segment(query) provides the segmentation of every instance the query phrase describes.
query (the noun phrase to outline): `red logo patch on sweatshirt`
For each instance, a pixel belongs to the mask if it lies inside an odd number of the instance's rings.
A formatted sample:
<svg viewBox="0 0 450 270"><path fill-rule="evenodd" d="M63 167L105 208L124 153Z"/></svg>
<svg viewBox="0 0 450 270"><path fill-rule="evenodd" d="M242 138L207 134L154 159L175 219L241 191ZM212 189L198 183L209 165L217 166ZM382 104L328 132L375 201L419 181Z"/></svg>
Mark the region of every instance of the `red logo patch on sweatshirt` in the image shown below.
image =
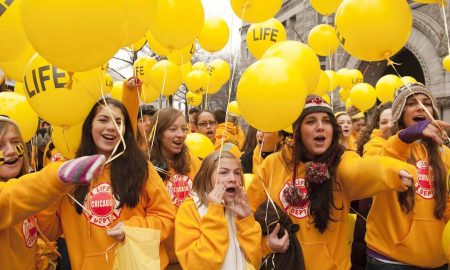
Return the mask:
<svg viewBox="0 0 450 270"><path fill-rule="evenodd" d="M38 232L32 220L36 221L36 217L30 217L28 218L22 222L22 233L24 238L25 246L29 248L33 247L37 240L38 236Z"/></svg>
<svg viewBox="0 0 450 270"><path fill-rule="evenodd" d="M298 206L293 206L288 203L285 199L283 195L285 189L292 186L292 181L287 181L281 190L279 194L279 198L283 208L286 213L299 219L301 219L307 217L309 213L309 200L305 200L305 201L302 205ZM295 180L295 188L297 188L301 193L307 197L307 190L305 186L305 181L303 178L299 178Z"/></svg>
<svg viewBox="0 0 450 270"><path fill-rule="evenodd" d="M108 183L101 183L92 189L91 193L85 198L84 206L92 213L90 214L83 210L84 213L91 223L100 227L104 227L109 225L115 220L119 218L122 208L118 208L120 201L114 198L112 194L112 186Z"/></svg>
<svg viewBox="0 0 450 270"><path fill-rule="evenodd" d="M434 198L434 189L432 185L432 179L430 179L429 169L428 162L425 160L419 160L416 164L417 171L418 175L418 180L415 185L416 191L416 193L420 196L425 199L430 199Z"/></svg>
<svg viewBox="0 0 450 270"><path fill-rule="evenodd" d="M176 174L175 173L166 184L166 187L168 191L174 205L178 206L182 205L181 204L186 198L190 197L190 193L192 188L192 181L190 177L184 175Z"/></svg>

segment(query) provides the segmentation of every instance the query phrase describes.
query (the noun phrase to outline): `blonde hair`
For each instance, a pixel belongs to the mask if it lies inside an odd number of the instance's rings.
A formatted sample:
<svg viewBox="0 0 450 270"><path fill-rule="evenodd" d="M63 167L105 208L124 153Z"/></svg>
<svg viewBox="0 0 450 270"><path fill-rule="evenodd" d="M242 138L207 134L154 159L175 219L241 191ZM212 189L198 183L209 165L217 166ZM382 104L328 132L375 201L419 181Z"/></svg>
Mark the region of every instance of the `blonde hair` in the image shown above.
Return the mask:
<svg viewBox="0 0 450 270"><path fill-rule="evenodd" d="M219 155L221 156L220 159L236 159L240 163L238 158L237 158L231 153L227 151L215 151L207 156L203 161L201 166L196 176L194 177L192 190L196 193L200 200L201 204L208 205L209 200L208 199L208 195L214 188L213 184L211 183L211 179L213 174L217 173L219 162ZM243 179L242 170L241 172L241 179Z"/></svg>
<svg viewBox="0 0 450 270"><path fill-rule="evenodd" d="M0 119L0 138L2 138L5 134L7 132L8 128L13 128L15 133L17 133L18 136L21 144L22 144L24 151L23 159L23 163L20 171L17 177L19 177L28 173L30 168L29 163L28 154L25 143L21 134L20 129L16 122L11 119L7 117L1 116ZM10 179L5 179L8 180Z"/></svg>

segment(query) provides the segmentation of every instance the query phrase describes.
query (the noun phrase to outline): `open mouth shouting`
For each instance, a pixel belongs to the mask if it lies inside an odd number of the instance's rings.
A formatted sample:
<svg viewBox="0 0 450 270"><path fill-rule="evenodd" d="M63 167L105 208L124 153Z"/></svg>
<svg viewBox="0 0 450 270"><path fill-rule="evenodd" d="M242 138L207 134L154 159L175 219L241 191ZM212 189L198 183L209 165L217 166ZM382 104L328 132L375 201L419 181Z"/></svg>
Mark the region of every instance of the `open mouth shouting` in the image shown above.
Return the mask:
<svg viewBox="0 0 450 270"><path fill-rule="evenodd" d="M325 135L318 135L313 138L314 142L318 145L322 145L324 144L326 139Z"/></svg>
<svg viewBox="0 0 450 270"><path fill-rule="evenodd" d="M417 115L413 117L412 120L417 123L418 122L419 122L423 121L427 119L427 117L423 115Z"/></svg>

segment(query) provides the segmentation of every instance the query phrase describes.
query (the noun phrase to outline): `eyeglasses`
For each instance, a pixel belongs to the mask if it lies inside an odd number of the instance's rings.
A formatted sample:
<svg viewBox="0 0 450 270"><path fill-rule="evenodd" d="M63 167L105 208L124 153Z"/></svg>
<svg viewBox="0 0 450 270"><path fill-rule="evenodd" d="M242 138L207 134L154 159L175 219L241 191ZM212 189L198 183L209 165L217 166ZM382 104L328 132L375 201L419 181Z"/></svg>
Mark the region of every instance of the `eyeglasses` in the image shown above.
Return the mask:
<svg viewBox="0 0 450 270"><path fill-rule="evenodd" d="M207 127L208 125L212 127L216 125L216 121L211 121L207 122L203 122L196 124L199 126L203 127Z"/></svg>

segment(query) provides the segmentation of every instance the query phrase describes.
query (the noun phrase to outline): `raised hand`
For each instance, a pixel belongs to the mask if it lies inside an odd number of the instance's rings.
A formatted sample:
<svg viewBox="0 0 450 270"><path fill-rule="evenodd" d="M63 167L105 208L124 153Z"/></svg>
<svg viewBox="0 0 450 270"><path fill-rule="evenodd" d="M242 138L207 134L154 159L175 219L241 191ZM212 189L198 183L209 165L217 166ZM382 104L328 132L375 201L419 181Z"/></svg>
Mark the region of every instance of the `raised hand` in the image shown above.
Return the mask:
<svg viewBox="0 0 450 270"><path fill-rule="evenodd" d="M400 170L399 173L399 177L401 178L402 184L408 187L412 187L414 182L413 180L413 176L408 173L408 172L404 170Z"/></svg>
<svg viewBox="0 0 450 270"><path fill-rule="evenodd" d="M280 229L280 225L278 222L275 227L271 233L266 237L268 246L273 252L278 253L283 253L287 251L290 242L289 235L286 229L285 228L285 233L282 238L278 238L278 233Z"/></svg>
<svg viewBox="0 0 450 270"><path fill-rule="evenodd" d="M243 219L250 216L252 214L248 201L246 194L243 188L239 185L236 189L236 196L234 202L226 204L225 207L234 213L238 218Z"/></svg>
<svg viewBox="0 0 450 270"><path fill-rule="evenodd" d="M64 162L62 166L59 168L58 173L59 178L64 182L74 184L87 184L94 179L98 177L104 166L105 162L105 156L97 154L98 155L85 156L81 157L68 161Z"/></svg>
<svg viewBox="0 0 450 270"><path fill-rule="evenodd" d="M214 188L208 195L208 197L209 201L215 203L220 204L222 203L225 191L226 190L225 183L223 180L218 180Z"/></svg>

